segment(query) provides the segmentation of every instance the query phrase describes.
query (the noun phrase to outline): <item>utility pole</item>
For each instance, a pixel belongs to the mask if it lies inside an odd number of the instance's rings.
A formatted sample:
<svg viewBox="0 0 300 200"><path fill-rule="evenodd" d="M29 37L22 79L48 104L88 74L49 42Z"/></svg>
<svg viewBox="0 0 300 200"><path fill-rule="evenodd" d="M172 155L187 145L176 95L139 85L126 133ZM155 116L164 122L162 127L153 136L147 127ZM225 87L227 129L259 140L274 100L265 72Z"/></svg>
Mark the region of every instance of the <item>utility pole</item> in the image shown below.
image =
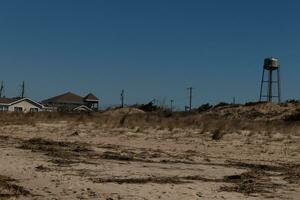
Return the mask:
<svg viewBox="0 0 300 200"><path fill-rule="evenodd" d="M173 110L174 100L170 100L170 104L171 102L170 107L171 112L173 112Z"/></svg>
<svg viewBox="0 0 300 200"><path fill-rule="evenodd" d="M0 97L1 99L4 95L4 83L2 80L0 90Z"/></svg>
<svg viewBox="0 0 300 200"><path fill-rule="evenodd" d="M237 104L236 103L236 97L233 97L233 105Z"/></svg>
<svg viewBox="0 0 300 200"><path fill-rule="evenodd" d="M123 89L120 96L121 96L121 108L124 108L124 104L125 92Z"/></svg>
<svg viewBox="0 0 300 200"><path fill-rule="evenodd" d="M21 87L21 98L24 98L25 96L25 81L23 81Z"/></svg>
<svg viewBox="0 0 300 200"><path fill-rule="evenodd" d="M191 113L192 109L192 105L193 91L194 88L193 87L190 87L186 89L189 90L189 110Z"/></svg>

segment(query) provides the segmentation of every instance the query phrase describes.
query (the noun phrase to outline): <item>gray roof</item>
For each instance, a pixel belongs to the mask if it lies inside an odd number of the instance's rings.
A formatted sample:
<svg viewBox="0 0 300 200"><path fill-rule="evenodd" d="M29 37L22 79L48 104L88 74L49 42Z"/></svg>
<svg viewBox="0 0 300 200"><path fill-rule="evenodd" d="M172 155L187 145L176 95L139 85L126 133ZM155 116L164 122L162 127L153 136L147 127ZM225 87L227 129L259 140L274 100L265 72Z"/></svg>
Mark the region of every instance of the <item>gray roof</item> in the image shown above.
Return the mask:
<svg viewBox="0 0 300 200"><path fill-rule="evenodd" d="M46 100L42 101L43 104L62 103L70 103L79 104L83 104L83 97L80 96L70 92L66 93L64 93L64 94L53 97Z"/></svg>
<svg viewBox="0 0 300 200"><path fill-rule="evenodd" d="M85 97L84 96L84 100L87 101L99 101L99 100L94 94L90 93Z"/></svg>
<svg viewBox="0 0 300 200"><path fill-rule="evenodd" d="M22 98L0 98L0 104L10 104L21 99Z"/></svg>
<svg viewBox="0 0 300 200"><path fill-rule="evenodd" d="M43 106L43 105L39 103L28 98L23 98L17 97L15 98L0 98L0 105L5 105L10 106L18 103L22 101L27 101L36 106L42 108Z"/></svg>
<svg viewBox="0 0 300 200"><path fill-rule="evenodd" d="M96 96L91 93L90 92L87 96L83 97L80 96L71 92L67 92L67 93L50 98L43 101L42 100L42 104L59 104L63 103L70 104L76 104L81 105L86 103L84 102L98 102L99 100Z"/></svg>

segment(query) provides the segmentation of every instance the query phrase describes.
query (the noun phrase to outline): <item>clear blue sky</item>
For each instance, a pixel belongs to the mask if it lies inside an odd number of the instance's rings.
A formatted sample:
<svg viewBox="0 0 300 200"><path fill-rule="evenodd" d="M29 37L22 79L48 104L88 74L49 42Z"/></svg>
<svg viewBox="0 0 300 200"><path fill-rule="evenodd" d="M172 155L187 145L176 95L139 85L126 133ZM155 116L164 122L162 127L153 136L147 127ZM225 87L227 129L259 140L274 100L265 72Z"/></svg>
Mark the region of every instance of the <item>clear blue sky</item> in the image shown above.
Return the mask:
<svg viewBox="0 0 300 200"><path fill-rule="evenodd" d="M88 0L2 0L0 4L0 80L4 80L6 87L6 96L16 96L19 92L19 85L23 79L27 84L27 96L40 100L67 91L72 91L81 95L92 92L101 98L103 105L113 105L119 103L119 94L122 89L126 89L127 103L145 102L155 98L169 102L171 98L175 100L177 106L182 107L187 103L188 95L186 88L192 86L196 88L194 101L197 105L208 102L215 103L222 101L231 101L235 95L238 102L253 101L258 98L263 59L272 55L281 59L284 99L299 98L300 28L300 2L295 0L284 1L280 0L225 0L168 0Z"/></svg>

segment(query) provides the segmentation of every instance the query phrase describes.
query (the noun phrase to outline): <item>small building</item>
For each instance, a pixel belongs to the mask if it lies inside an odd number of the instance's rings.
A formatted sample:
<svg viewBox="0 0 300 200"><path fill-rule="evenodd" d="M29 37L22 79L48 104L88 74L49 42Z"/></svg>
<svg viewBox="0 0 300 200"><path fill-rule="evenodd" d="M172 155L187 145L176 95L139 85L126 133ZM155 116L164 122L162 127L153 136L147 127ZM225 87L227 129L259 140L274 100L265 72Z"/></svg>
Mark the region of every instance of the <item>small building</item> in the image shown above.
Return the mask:
<svg viewBox="0 0 300 200"><path fill-rule="evenodd" d="M91 93L87 95L84 97L82 97L76 94L69 92L64 94L53 97L46 100L42 101L42 103L45 107L45 110L49 111L70 112L85 112L98 111L99 107L99 100L96 96Z"/></svg>
<svg viewBox="0 0 300 200"><path fill-rule="evenodd" d="M19 97L15 98L0 98L0 112L22 112L26 113L31 112L39 112L43 111L44 107L43 105L28 98L22 98Z"/></svg>

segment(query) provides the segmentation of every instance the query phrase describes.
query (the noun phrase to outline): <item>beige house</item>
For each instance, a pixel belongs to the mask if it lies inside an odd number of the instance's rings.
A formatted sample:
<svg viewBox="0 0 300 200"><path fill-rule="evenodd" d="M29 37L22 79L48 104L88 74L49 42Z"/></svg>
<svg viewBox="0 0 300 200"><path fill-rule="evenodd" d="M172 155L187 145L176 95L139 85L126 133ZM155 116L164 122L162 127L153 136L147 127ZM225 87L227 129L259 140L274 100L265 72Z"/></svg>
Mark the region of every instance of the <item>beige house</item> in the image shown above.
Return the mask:
<svg viewBox="0 0 300 200"><path fill-rule="evenodd" d="M0 112L22 112L26 113L31 112L39 112L43 111L44 107L44 106L39 103L32 100L28 98L0 98Z"/></svg>

